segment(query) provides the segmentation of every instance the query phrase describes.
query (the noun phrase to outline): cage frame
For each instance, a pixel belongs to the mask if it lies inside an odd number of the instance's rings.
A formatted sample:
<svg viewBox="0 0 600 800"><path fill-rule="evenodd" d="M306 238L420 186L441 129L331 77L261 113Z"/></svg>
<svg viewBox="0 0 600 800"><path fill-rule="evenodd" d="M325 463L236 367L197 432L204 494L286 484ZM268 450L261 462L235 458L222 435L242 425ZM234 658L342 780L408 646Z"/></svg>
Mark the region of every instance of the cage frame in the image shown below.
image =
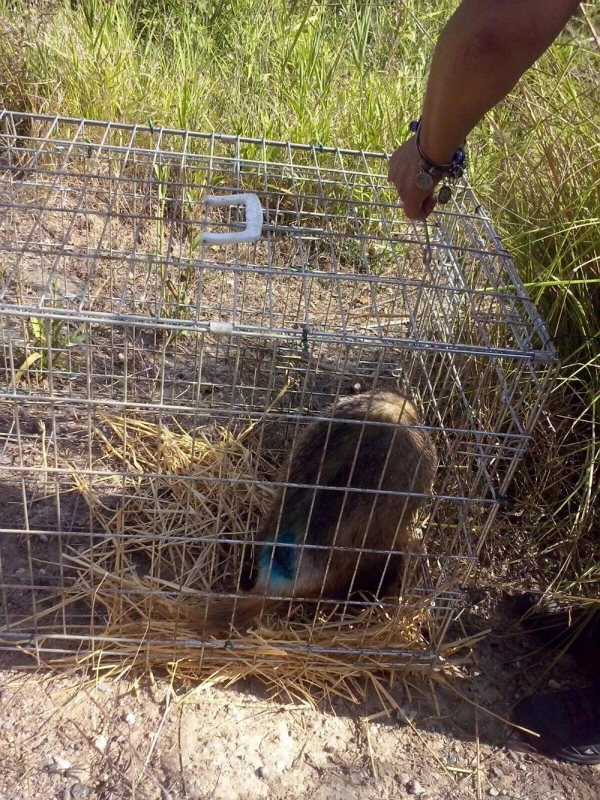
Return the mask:
<svg viewBox="0 0 600 800"><path fill-rule="evenodd" d="M273 344L273 362L281 349L286 353L317 352L317 369L326 365L323 355L329 348L377 349L381 356L407 352L423 375L438 356L454 373L449 377L456 387L461 384L460 364L480 359L504 384L501 364L511 363L524 382L529 377L538 394L531 409L508 396L500 398L509 411L510 431L477 431L473 407L469 407L464 426L446 426L432 399L436 386L428 386L430 419L423 427L443 437L445 428L453 435L474 438L472 456L488 496L476 502L485 509L485 521L474 545L446 557L466 562L466 581L502 504L556 377L557 353L541 318L484 209L465 180L448 208L436 210L433 223L398 222L398 207L389 199L382 199L387 154L139 125L0 111L0 253L15 261L0 286L1 345L5 356L5 374L11 376L0 396L0 406L15 411L16 431L4 432L4 456L11 435L18 442L18 465L1 468L9 476L27 472L54 475L58 499L58 478L68 474L66 466L26 466L18 409L41 406L49 409L50 429L57 430L57 406L158 412L160 416L184 411L193 417L199 411L164 401L164 383L158 403L129 398L125 376L125 398L98 400L91 389L91 359L88 355L87 393L74 399L53 391L53 349L69 358L70 344L52 348L52 325L82 326L91 332L95 325L117 330L151 328L155 334L175 338L180 332L197 337L222 336L223 331L214 331L223 321L202 314L199 300L193 319L164 314L155 297L147 302L157 313L131 313L137 307L133 290L128 293L127 280L144 264L148 253L136 252L135 243L130 254L117 247L114 253L83 245L71 249L68 241L78 214L86 218L96 211L86 207L87 187L104 176L85 171L66 174L64 166L80 158L105 167L115 160L122 172L114 176L108 168L109 189L97 191L109 200L100 240L109 229L119 189L139 180L123 174L127 164L138 160L148 167L147 177L139 179L149 204L160 205L160 169L206 169L207 179L201 190L212 189L212 177L230 166L231 185L218 183L218 192L237 193L246 189L246 171L257 170L264 187L254 189L264 208L262 237L267 239L268 263L263 267L240 255L234 244L234 257L215 264L214 272L230 275L233 285L226 334L237 342L260 342L267 337ZM423 277L386 275L343 271L341 252L333 242L339 215L326 212L335 174L346 196L334 196L329 207L337 203L347 208L349 225L354 229L347 239L360 249L359 268L368 244L378 243L390 248L397 263L397 250L408 247L422 257ZM273 324L278 313L271 303L262 325L236 319L245 313L236 292L251 273L263 276L268 287L280 280L296 281L301 308L294 325ZM378 290L401 293L408 318L408 336L395 336L375 300L373 317L377 337L368 330L352 331L344 312L342 286L363 286L375 296ZM29 395L18 387L15 334L7 334L9 323L22 326L32 317L43 322L48 354L48 391ZM346 648L342 656L373 668L414 668L439 664L439 647L450 623L455 618L463 592L448 592L447 607L442 604L437 646L428 652L383 648ZM322 237L333 253L340 309L335 326L313 324L308 285L327 278L326 270L313 270L308 250L311 237ZM22 630L10 632L5 591L13 585L5 580L0 554L0 591L4 594L5 628L0 634L0 649L12 649L23 641L40 664L50 655L63 654L60 646L47 645L55 639L84 643L84 638L91 650L111 638L92 633L86 636L68 634L65 621L63 634L46 633L35 625L28 638ZM93 309L91 285L94 270L101 259L127 262L121 295L109 298L110 310ZM52 279L72 257L91 264L80 295L71 297L65 289L62 305L54 305ZM14 201L27 181L41 192L48 188L42 179L50 177L61 203L79 187L61 189L63 180L82 180L84 188L75 207ZM19 288L19 274L27 255L55 260L34 303ZM152 265L163 276L156 286L164 289L167 270L190 268L181 254L172 254L176 223L189 224L182 213L167 232L166 253L158 254ZM302 269L282 267L272 261L278 237L291 237L296 243ZM62 532L29 527L25 478L22 477L23 530L0 525L2 536L60 536ZM509 459L499 481L491 478L486 465L492 459L484 438L493 433L503 444L498 448ZM480 342L452 340L452 329L466 306L475 322ZM280 214L281 187L313 181L316 188L313 198L296 193L292 210ZM61 241L35 241L41 220L51 210L59 214L63 228L55 237ZM210 664L212 652L218 658L224 642L189 638L169 644L198 650ZM286 652L296 651L315 657L341 657L341 647L328 648L313 642L286 645ZM14 243L7 245L5 238L17 213L34 213L34 220L24 241L13 224ZM267 404L248 410L234 403L227 409L230 418L246 418L251 425L264 419ZM382 213L378 235L361 232L366 222L359 213L366 206ZM485 287L471 286L459 259L473 258ZM163 219L162 215L132 211L128 218L134 230ZM436 315L439 338L416 335L427 315ZM256 657L256 644L236 641L230 658L247 659L246 652ZM466 508L475 499L466 493L462 497L435 492L435 502L456 502ZM198 260L206 270L206 246L201 235L210 226L206 215L195 222L201 228ZM313 212L314 228L301 224L311 199L323 203L324 212ZM296 425L307 419L300 409L285 414L286 423ZM240 219L234 215L217 222L227 229L239 230ZM493 299L504 318L499 323L485 305ZM511 345L493 339L503 323ZM267 152L285 152L288 160L268 161ZM28 548L30 588L35 595L36 586ZM114 638L117 653L121 644L137 645L137 640ZM102 474L92 467L91 445L88 439L89 474ZM128 145L112 144L111 137L128 137ZM364 172L349 170L347 162L363 164ZM62 129L74 131L71 138L54 135ZM133 146L137 136L154 147ZM331 159L335 167L321 167L319 159ZM262 159L247 157L245 151L262 153ZM221 537L218 541L235 546L234 538ZM180 151L166 145L181 141ZM193 145L204 146L199 155L193 152ZM362 192L371 192L372 200L364 200ZM189 185L184 179L179 184L183 192ZM44 166L44 157L58 165ZM373 172L369 166L376 163L382 168ZM232 154L219 156L219 147ZM273 190L268 181L280 180ZM284 663L285 654L272 659ZM310 419L320 419L313 408Z"/></svg>

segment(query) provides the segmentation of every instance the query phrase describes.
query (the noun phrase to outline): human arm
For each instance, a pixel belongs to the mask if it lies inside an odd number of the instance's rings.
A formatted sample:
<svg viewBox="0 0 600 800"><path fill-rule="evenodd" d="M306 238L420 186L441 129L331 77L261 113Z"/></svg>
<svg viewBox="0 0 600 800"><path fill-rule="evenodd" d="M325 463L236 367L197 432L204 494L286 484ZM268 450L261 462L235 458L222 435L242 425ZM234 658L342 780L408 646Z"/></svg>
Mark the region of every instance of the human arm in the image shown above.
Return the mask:
<svg viewBox="0 0 600 800"><path fill-rule="evenodd" d="M444 28L437 42L431 64L421 119L420 140L421 151L436 164L449 162L458 147L481 119L512 90L520 78L554 41L578 6L580 0L464 0ZM395 151L390 160L388 177L397 189L406 214L410 219L421 219L431 212L435 204L431 189L423 192L416 187L415 178L420 170L420 160L413 137Z"/></svg>

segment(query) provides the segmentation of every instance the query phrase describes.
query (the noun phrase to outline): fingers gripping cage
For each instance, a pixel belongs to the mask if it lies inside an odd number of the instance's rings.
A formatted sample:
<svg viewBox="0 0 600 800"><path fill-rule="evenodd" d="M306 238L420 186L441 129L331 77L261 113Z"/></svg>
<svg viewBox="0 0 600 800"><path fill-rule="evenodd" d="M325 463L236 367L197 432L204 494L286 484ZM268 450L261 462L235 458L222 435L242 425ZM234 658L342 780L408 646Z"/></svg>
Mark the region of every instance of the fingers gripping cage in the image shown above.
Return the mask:
<svg viewBox="0 0 600 800"><path fill-rule="evenodd" d="M431 668L444 653L446 627L460 608L461 592L525 449L554 377L556 355L543 324L483 210L464 183L426 229L405 220L386 178L386 158L379 154L81 120L2 112L0 118L0 477L4 501L0 510L0 647L46 662L91 653L147 664L189 663L191 671L236 659L264 671L293 657L322 671L349 661L366 669ZM281 469L308 425L321 421L332 434L335 414L346 398L387 390L404 393L420 415L407 426L430 436L440 462L431 488L358 485L347 456L340 485L318 474L302 486ZM268 649L242 627L211 638L186 618L184 610L229 599L230 623L254 586L262 525L277 497L301 488L308 498L301 535L261 541L285 565L284 551L324 552L322 585L333 564L348 562L354 575L374 553L392 566L400 581L391 597L374 598L385 569L377 567L372 592L334 597L307 592L306 575L294 575L300 599L290 602L286 591L263 594L264 612L250 624L272 643ZM417 507L404 540L368 547L378 505L392 494L397 524L410 502ZM330 543L303 541L318 499L333 494ZM363 539L350 545L339 538L348 527L346 508L366 510ZM275 615L266 614L268 597L286 600ZM205 202L210 195L235 199L225 206ZM365 432L376 423L366 418L351 423ZM403 459L391 448L386 463Z"/></svg>

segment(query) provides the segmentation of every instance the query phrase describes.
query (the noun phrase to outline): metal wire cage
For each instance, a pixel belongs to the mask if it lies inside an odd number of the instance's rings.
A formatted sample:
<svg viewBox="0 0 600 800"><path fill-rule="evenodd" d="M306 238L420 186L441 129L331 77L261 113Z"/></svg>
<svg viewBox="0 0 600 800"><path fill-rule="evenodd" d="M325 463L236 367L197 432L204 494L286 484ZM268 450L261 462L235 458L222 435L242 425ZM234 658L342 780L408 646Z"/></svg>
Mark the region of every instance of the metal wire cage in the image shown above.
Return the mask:
<svg viewBox="0 0 600 800"><path fill-rule="evenodd" d="M162 602L244 594L243 549L254 540L278 480L276 471L309 419L328 419L341 397L380 389L399 389L412 399L434 441L440 461L434 485L418 512L419 547L404 558L414 566L411 582L401 587L399 603L427 609L429 634L408 660L434 663L472 567L529 440L553 378L556 356L548 334L481 206L465 183L427 226L407 222L386 179L387 161L382 154L90 121L2 112L0 119L0 477L3 501L0 508L0 647L7 652L19 649L41 662L77 651L81 655L110 640L116 654L160 644L177 653L181 631L149 630L135 621L142 608L159 616ZM320 613L340 632L327 651L365 662L372 654L361 639L343 640L344 618L323 599L319 609L285 607L280 625L313 617L285 647L312 653L318 648L315 621ZM190 643L189 629L185 646L196 647L201 663L223 655L223 640L200 635ZM396 601L362 597L352 602L381 618ZM389 663L408 663L397 644L383 644ZM215 205L214 197L235 198L230 205ZM243 657L260 645L245 641ZM251 195L254 199L244 208L239 195Z"/></svg>

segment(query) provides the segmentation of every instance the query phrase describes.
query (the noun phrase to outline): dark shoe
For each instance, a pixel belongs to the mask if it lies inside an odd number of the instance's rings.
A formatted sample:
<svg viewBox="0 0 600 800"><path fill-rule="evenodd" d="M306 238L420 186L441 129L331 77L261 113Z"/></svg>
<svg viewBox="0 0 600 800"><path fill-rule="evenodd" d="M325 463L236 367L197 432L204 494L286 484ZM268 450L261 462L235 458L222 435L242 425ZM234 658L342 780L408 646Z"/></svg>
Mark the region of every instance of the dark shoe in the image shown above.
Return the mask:
<svg viewBox="0 0 600 800"><path fill-rule="evenodd" d="M545 695L534 695L523 700L514 709L511 721L521 727L539 734L539 737L520 731L534 748L553 757L583 765L600 764L600 683L593 687L582 690L567 690Z"/></svg>

